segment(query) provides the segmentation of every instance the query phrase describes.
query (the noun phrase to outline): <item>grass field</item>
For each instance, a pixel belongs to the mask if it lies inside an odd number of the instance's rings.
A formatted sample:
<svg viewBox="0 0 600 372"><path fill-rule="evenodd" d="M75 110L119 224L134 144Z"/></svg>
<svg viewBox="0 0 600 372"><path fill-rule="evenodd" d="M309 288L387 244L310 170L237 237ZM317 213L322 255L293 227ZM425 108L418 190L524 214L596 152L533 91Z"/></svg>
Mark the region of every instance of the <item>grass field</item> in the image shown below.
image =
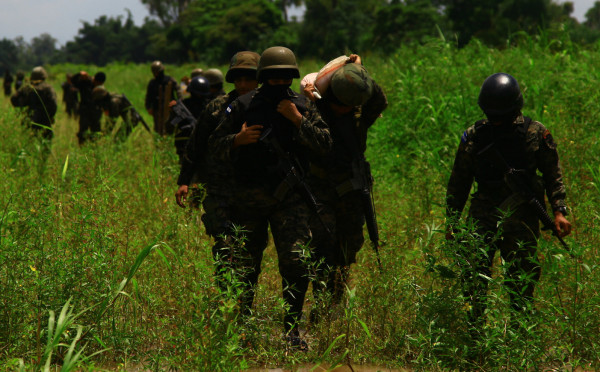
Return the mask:
<svg viewBox="0 0 600 372"><path fill-rule="evenodd" d="M568 370L591 370L600 368L600 279L597 261L600 238L600 93L600 51L581 50L564 41L523 39L515 46L499 51L474 42L460 50L441 40L419 47L402 47L392 57L362 56L366 67L388 95L390 106L370 131L368 157L372 164L380 229L385 245L380 249L384 271L379 273L371 246L366 242L353 269L346 307L337 309L317 326L301 325L311 349L306 353L287 353L281 337L281 287L273 246L267 249L252 319L242 324L234 321L236 302L224 300L214 284L211 242L200 223L199 212L180 209L174 202L178 164L171 138L155 138L139 126L125 142L116 142L107 136L79 148L76 138L77 124L59 108L51 150L48 156L23 128L8 99L0 100L0 297L0 370L163 370L170 369L207 371L276 368L321 370L341 365L372 370ZM445 188L461 133L482 115L476 103L481 82L490 74L502 71L517 77L525 96L524 113L545 124L552 132L560 152L574 232L567 240L576 257L570 257L551 236L544 232L538 256L544 273L536 291L535 321L519 333L511 330L507 294L500 284L501 266L492 279L485 335L475 346L469 341L457 268L443 233ZM150 124L142 104L150 72L149 66L117 64L105 66L107 90L126 94ZM59 94L64 73L84 69L93 74L97 67L49 66L50 80ZM179 79L197 66L167 66L167 73ZM302 75L317 70L323 61L300 61ZM314 299L308 295L305 311L310 309Z"/></svg>

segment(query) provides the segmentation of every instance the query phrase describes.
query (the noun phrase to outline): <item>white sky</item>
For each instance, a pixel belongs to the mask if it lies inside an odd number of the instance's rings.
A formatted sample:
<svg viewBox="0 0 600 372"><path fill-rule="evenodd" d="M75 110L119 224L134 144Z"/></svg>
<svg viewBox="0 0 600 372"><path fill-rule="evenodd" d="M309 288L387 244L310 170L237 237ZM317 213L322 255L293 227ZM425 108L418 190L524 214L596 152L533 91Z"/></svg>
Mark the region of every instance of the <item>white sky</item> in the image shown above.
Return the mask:
<svg viewBox="0 0 600 372"><path fill-rule="evenodd" d="M125 8L131 10L135 25L141 25L149 13L140 0L0 0L3 9L0 13L0 39L4 38L13 39L20 35L29 43L32 38L47 32L57 40L60 45L64 45L68 41L73 40L82 26L82 20L92 24L101 14L114 17L121 16L125 19L127 15ZM574 0L574 15L580 22L584 20L585 12L598 0Z"/></svg>

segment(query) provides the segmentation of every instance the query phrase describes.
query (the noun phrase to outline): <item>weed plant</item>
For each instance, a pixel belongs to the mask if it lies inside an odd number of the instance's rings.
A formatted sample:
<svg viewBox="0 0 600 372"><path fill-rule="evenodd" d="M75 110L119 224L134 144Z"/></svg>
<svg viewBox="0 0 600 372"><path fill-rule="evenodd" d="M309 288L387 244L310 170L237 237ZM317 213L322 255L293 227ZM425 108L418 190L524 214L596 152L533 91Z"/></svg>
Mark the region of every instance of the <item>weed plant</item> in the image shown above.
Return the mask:
<svg viewBox="0 0 600 372"><path fill-rule="evenodd" d="M236 296L240 283L231 280L226 291L219 290L215 280L210 238L204 233L198 210L182 210L174 204L178 166L172 138L159 138L138 127L126 141L114 142L108 135L79 148L76 139L77 123L59 109L49 152L20 124L21 116L6 99L0 100L0 226L0 369L126 370L130 368L235 371L249 368L326 369L341 365L375 365L378 369L453 370L502 370L597 369L600 352L600 281L598 264L600 233L600 162L599 51L578 49L563 35L543 35L537 40L518 33L501 51L474 41L462 50L445 40L433 40L422 46L403 45L392 57L362 56L367 69L386 91L390 105L369 133L367 157L372 165L380 230L384 244L381 249L382 273L368 242L359 254L343 304L333 308L316 327L304 322L300 330L311 348L305 353L287 351L282 336L282 290L274 249L268 247L251 316L239 320ZM543 274L535 292L534 315L527 319L511 314L500 258L489 282L488 305L479 340L474 343L468 331L462 267L456 256L458 247L444 240L444 195L461 132L483 116L476 103L480 85L489 74L502 71L518 78L525 97L524 113L548 126L558 144L574 232L567 240L572 256L545 232L540 240L538 258ZM150 124L151 120L142 107L150 70L147 65L113 64L101 69L107 73L107 90L126 94ZM93 66L48 66L50 81L57 91L65 73L84 69L92 74L100 69ZM166 72L178 79L196 66L167 66ZM302 75L317 70L323 61L300 61ZM305 306L307 313L316 302L309 293ZM48 321L64 313L60 325ZM510 322L521 324L516 332Z"/></svg>

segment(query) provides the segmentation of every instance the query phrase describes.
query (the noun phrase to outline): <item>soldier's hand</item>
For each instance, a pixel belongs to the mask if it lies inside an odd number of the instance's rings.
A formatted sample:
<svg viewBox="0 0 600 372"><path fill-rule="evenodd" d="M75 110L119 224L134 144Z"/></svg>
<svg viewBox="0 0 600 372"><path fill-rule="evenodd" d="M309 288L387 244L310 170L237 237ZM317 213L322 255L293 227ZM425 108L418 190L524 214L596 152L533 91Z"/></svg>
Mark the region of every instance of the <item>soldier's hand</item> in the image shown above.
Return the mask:
<svg viewBox="0 0 600 372"><path fill-rule="evenodd" d="M176 203L181 207L184 208L186 207L185 202L186 202L189 189L188 190L188 185L180 185L175 195L176 199Z"/></svg>
<svg viewBox="0 0 600 372"><path fill-rule="evenodd" d="M294 103L287 99L285 99L278 103L277 111L281 114L287 119L291 121L299 128L301 124L302 116Z"/></svg>
<svg viewBox="0 0 600 372"><path fill-rule="evenodd" d="M255 125L247 126L247 122L244 122L240 131L240 132L236 134L233 144L233 148L258 142L260 138L263 126L261 125Z"/></svg>
<svg viewBox="0 0 600 372"><path fill-rule="evenodd" d="M173 100L172 99L169 103L169 107L172 107L176 105L177 103L177 101Z"/></svg>
<svg viewBox="0 0 600 372"><path fill-rule="evenodd" d="M154 111L151 107L150 109L147 109L148 113L151 115L153 115Z"/></svg>
<svg viewBox="0 0 600 372"><path fill-rule="evenodd" d="M362 64L362 62L360 56L356 54L351 54L347 63L353 63Z"/></svg>
<svg viewBox="0 0 600 372"><path fill-rule="evenodd" d="M314 102L316 101L316 98L313 93L314 89L314 84L309 83L307 83L303 90L303 94L309 99Z"/></svg>
<svg viewBox="0 0 600 372"><path fill-rule="evenodd" d="M558 234L561 238L566 236L570 234L571 232L572 226L570 222L566 219L562 213L557 211L556 213L555 211L555 221L554 221Z"/></svg>

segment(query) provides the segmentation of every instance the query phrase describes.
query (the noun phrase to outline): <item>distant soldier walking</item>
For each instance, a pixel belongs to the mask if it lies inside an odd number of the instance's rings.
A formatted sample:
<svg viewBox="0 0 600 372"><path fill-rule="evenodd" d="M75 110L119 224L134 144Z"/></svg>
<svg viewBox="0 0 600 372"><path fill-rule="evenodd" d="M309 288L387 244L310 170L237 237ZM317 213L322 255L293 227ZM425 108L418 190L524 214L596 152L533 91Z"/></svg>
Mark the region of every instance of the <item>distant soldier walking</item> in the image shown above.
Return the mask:
<svg viewBox="0 0 600 372"><path fill-rule="evenodd" d="M6 97L9 97L12 93L12 84L14 80L13 76L11 75L9 70L7 69L5 72L3 82L4 93Z"/></svg>
<svg viewBox="0 0 600 372"><path fill-rule="evenodd" d="M173 134L167 130L166 123L170 114L170 102L181 98L182 94L179 85L175 79L165 74L163 64L159 61L154 61L151 65L151 70L153 74L154 78L149 81L145 98L145 106L150 115L154 117L154 131L160 135Z"/></svg>
<svg viewBox="0 0 600 372"><path fill-rule="evenodd" d="M566 219L565 189L556 144L549 130L540 123L522 115L523 97L517 80L509 74L497 73L486 78L481 88L478 103L488 119L478 121L464 132L456 155L452 172L447 188L447 216L449 223L447 238L453 240L456 224L469 197L473 181L478 185L471 199L469 217L476 225L474 241L481 242L481 246L465 245L456 252L460 265L464 265L462 274L469 308L468 316L472 334L477 334L485 323L484 314L486 307L487 277L491 277L491 270L494 254L498 249L506 267L505 284L509 291L511 308L526 315L532 308L534 289L541 272L537 257L537 240L540 234L539 226L540 214L547 215L544 202L544 190L554 213L554 221L547 218L558 236L563 237L571 233L571 224ZM537 171L541 172L542 178L537 175Z"/></svg>
<svg viewBox="0 0 600 372"><path fill-rule="evenodd" d="M25 73L23 71L19 70L16 74L15 85L15 91L18 91L23 85L25 77Z"/></svg>
<svg viewBox="0 0 600 372"><path fill-rule="evenodd" d="M73 85L72 80L72 74L68 73L66 75L66 81L61 84L63 92L63 96L62 101L65 105L65 109L68 116L72 117L77 115L78 96L78 92L77 88Z"/></svg>
<svg viewBox="0 0 600 372"><path fill-rule="evenodd" d="M22 86L11 98L12 106L25 108L27 113L27 121L26 125L33 129L35 133L40 133L43 138L50 140L53 136L52 126L57 109L56 94L52 87L46 82L47 74L43 67L39 66L33 69L30 76L30 84Z"/></svg>
<svg viewBox="0 0 600 372"><path fill-rule="evenodd" d="M72 84L78 89L80 98L78 111L79 117L79 130L77 134L78 140L80 145L84 144L87 140L94 139L101 131L101 127L102 109L93 101L92 92L94 88L103 84L106 79L106 75L102 72L96 73L93 78L86 71L82 71L72 76Z"/></svg>

